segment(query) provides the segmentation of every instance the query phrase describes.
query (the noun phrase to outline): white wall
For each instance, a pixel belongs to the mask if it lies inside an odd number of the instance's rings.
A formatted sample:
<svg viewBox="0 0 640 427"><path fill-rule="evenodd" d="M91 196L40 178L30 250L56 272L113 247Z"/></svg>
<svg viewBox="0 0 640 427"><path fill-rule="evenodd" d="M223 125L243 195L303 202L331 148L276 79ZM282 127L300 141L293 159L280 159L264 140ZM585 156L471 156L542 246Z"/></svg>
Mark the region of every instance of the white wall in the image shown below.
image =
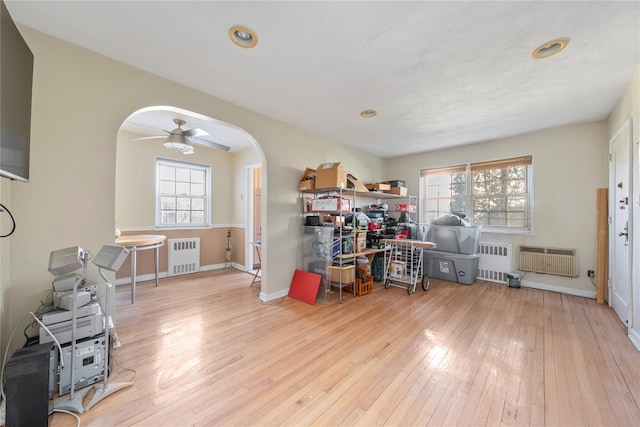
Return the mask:
<svg viewBox="0 0 640 427"><path fill-rule="evenodd" d="M419 194L419 172L421 168L440 167L479 161L498 159L533 153L534 169L534 235L510 235L483 232L481 241L511 243L515 252L521 244L578 249L578 278L569 279L556 276L527 274L523 279L534 280L544 288L553 289L557 288L580 295L595 296L595 287L586 276L588 269L596 270L597 235L596 230L596 189L607 187L608 153L606 142L606 123L602 121L562 127L519 136L396 158L388 160L389 179L407 179L410 193ZM518 260L514 258L513 266L517 268Z"/></svg>

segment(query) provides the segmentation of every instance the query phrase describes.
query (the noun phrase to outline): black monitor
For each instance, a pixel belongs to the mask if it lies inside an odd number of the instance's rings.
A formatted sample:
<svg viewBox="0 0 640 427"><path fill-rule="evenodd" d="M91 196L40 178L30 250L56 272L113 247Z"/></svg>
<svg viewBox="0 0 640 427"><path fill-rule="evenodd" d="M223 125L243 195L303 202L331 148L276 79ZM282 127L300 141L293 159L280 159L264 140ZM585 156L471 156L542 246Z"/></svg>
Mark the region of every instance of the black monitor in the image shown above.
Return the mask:
<svg viewBox="0 0 640 427"><path fill-rule="evenodd" d="M6 177L13 180L29 181L30 139L33 68L33 55L10 15L4 1L0 0L0 176Z"/></svg>

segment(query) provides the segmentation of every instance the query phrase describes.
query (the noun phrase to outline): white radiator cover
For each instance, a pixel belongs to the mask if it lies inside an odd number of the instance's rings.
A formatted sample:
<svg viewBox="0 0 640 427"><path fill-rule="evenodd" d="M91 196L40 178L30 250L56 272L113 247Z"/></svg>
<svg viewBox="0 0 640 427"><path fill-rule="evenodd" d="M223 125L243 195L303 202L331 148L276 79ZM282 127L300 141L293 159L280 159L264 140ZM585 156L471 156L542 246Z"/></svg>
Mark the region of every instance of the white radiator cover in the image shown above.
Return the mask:
<svg viewBox="0 0 640 427"><path fill-rule="evenodd" d="M198 272L200 269L200 238L181 238L179 239L168 239L168 276L174 276Z"/></svg>
<svg viewBox="0 0 640 427"><path fill-rule="evenodd" d="M480 255L478 263L478 271L477 278L483 280L507 284L508 280L508 276L512 271L512 244L484 242L479 242L478 254Z"/></svg>

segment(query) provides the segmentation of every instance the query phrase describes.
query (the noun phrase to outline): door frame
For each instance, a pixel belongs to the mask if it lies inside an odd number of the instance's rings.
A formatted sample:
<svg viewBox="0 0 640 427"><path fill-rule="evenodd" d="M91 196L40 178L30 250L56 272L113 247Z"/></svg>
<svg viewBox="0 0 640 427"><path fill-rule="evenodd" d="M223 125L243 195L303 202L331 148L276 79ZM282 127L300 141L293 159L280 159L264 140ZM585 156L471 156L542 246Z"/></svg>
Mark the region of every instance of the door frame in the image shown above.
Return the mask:
<svg viewBox="0 0 640 427"><path fill-rule="evenodd" d="M629 249L627 255L627 320L627 333L633 326L633 264L634 241L633 212L633 181L634 177L633 172L633 146L632 142L633 136L632 118L629 118L609 140L609 184L610 188L609 193L609 246L608 255L609 265L607 293L609 306L611 307L613 298L612 294L613 276L615 261L614 247L617 236L617 229L620 228L614 221L615 214L617 207L616 194L615 190L616 186L614 170L615 168L612 157L612 145L618 138L626 133L626 148L628 151L628 185L629 203L627 203L628 215L628 245Z"/></svg>
<svg viewBox="0 0 640 427"><path fill-rule="evenodd" d="M253 271L254 259L254 247L251 243L253 239L254 229L253 210L254 212L254 181L253 183L254 170L258 168L262 168L262 162L251 164L246 166L247 198L247 202L245 240L245 271Z"/></svg>

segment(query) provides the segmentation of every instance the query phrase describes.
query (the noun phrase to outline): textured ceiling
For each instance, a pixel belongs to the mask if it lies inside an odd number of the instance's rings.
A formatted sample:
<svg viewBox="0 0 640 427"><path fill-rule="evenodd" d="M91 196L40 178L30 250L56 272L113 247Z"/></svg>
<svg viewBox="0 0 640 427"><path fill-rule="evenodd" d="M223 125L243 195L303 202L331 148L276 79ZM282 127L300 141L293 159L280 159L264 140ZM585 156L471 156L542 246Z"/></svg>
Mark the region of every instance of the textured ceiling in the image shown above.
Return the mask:
<svg viewBox="0 0 640 427"><path fill-rule="evenodd" d="M293 125L386 157L391 157L530 132L551 127L606 118L640 65L640 1L491 1L371 1L367 2L345 1L256 1L27 1L5 0L11 13L19 23ZM228 29L236 25L246 26L257 34L259 42L255 49L240 49L228 39ZM571 40L564 52L541 61L532 60L530 54L537 46L559 37ZM378 117L363 120L358 113L365 109L377 109Z"/></svg>

